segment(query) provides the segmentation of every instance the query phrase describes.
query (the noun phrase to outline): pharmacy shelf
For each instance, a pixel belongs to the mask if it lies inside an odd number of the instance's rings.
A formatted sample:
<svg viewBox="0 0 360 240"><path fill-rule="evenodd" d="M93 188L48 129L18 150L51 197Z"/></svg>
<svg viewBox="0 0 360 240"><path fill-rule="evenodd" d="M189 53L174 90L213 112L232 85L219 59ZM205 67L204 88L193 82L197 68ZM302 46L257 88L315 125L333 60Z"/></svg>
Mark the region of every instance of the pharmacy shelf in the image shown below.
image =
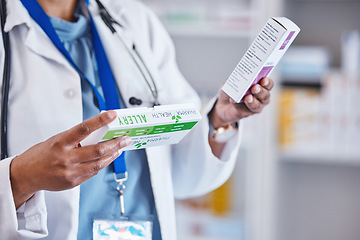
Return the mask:
<svg viewBox="0 0 360 240"><path fill-rule="evenodd" d="M169 33L174 36L195 37L233 37L248 38L253 36L254 26L259 18L259 12L254 10L252 6L245 6L242 8L238 6L233 6L237 9L231 9L231 13L225 14L216 14L217 11L221 12L221 10L212 9L210 13L203 10L210 7L203 3L205 5L201 5L203 9L198 10L188 7L182 10L180 5L176 12L175 7L169 8L167 11L165 6L160 7L156 4L150 5L157 10L157 14L163 24Z"/></svg>
<svg viewBox="0 0 360 240"><path fill-rule="evenodd" d="M350 151L335 151L329 149L329 151L293 151L283 152L279 154L279 159L283 162L288 162L313 164L338 165L343 165L360 166L360 152Z"/></svg>
<svg viewBox="0 0 360 240"><path fill-rule="evenodd" d="M165 27L171 35L192 37L190 36L199 37L197 36L209 37L244 37L248 38L253 36L254 32L253 26L254 24L254 15L249 9L249 13L239 15L240 20L227 19L209 20L204 19L200 21L179 22L168 20L165 17L162 21Z"/></svg>
<svg viewBox="0 0 360 240"><path fill-rule="evenodd" d="M251 36L252 32L248 29L219 29L208 27L181 27L169 26L165 26L170 35L176 37L208 37L229 38L248 38Z"/></svg>
<svg viewBox="0 0 360 240"><path fill-rule="evenodd" d="M244 222L239 216L239 214L234 213L230 215L222 216L217 216L206 210L197 209L185 207L177 204L177 212L178 232L178 236L179 240L219 240L217 239L226 240L244 240L245 232L245 227Z"/></svg>

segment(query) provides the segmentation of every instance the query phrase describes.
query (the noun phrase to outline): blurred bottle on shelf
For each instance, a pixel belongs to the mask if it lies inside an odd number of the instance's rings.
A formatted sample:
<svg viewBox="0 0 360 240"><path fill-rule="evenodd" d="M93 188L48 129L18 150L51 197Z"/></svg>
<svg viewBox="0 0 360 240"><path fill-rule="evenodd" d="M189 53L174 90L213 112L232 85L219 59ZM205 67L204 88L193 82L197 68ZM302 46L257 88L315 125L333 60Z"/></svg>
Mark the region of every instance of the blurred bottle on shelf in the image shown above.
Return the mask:
<svg viewBox="0 0 360 240"><path fill-rule="evenodd" d="M232 178L231 178L220 187L209 194L208 198L209 204L209 208L215 216L225 216L232 212L232 202L233 196L232 194L235 190L232 182Z"/></svg>
<svg viewBox="0 0 360 240"><path fill-rule="evenodd" d="M303 87L287 87L282 89L281 88L279 99L279 118L278 116L279 133L278 137L280 145L283 151L292 152L299 152L305 149L309 150L318 147L318 142L320 138L320 128L319 124L321 119L319 115L320 109L320 89L315 89Z"/></svg>
<svg viewBox="0 0 360 240"><path fill-rule="evenodd" d="M255 11L251 10L251 6L252 1L248 0L200 0L196 1L186 0L176 0L172 1L158 0L142 0L153 9L171 33L175 31L180 31L182 32L195 30L200 31L214 31L249 30Z"/></svg>
<svg viewBox="0 0 360 240"><path fill-rule="evenodd" d="M283 153L288 157L310 159L314 160L344 162L348 161L352 162L356 161L360 162L360 127L360 109L357 105L360 101L360 83L359 78L360 56L360 35L356 32L344 33L342 47L343 56L341 69L330 68L330 58L325 49L312 47L308 48L300 47L290 52L288 58L284 57L283 64L281 65L284 88L280 91L279 104L279 144Z"/></svg>
<svg viewBox="0 0 360 240"><path fill-rule="evenodd" d="M279 66L283 87L280 91L279 99L278 134L279 144L283 152L290 153L296 155L303 152L305 148L307 152L315 152L320 147L321 129L320 122L322 121L321 112L321 93L324 77L330 69L330 55L326 48L315 46L292 46L284 56Z"/></svg>
<svg viewBox="0 0 360 240"><path fill-rule="evenodd" d="M196 211L202 211L215 216L223 217L229 215L233 211L233 207L232 202L234 197L233 195L234 187L232 182L232 178L228 179L223 185L211 192L203 196L189 199L181 201L182 205L188 207L186 208L192 209Z"/></svg>
<svg viewBox="0 0 360 240"><path fill-rule="evenodd" d="M355 82L358 81L358 77L360 72L360 32L358 31L347 31L343 33L342 38L341 46L342 52L341 66L343 74L350 77L351 80L352 78Z"/></svg>

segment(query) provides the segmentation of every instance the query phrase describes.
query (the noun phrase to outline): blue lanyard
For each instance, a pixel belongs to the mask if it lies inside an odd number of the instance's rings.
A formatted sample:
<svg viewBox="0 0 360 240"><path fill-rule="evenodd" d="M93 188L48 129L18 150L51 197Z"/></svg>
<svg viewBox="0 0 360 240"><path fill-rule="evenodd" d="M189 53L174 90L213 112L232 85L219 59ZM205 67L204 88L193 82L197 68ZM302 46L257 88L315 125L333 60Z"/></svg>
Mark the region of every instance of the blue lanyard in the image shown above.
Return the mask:
<svg viewBox="0 0 360 240"><path fill-rule="evenodd" d="M82 72L76 65L60 40L53 26L52 25L48 16L36 0L20 0L31 16L43 30L49 38L77 72L84 79L90 84L96 96L100 110L104 110L119 109L120 107L119 97L116 84L107 58L102 44L93 20L90 15L91 27L91 31L95 54L101 86L104 94L104 99L95 86ZM116 175L126 173L126 167L124 153L114 161L114 171Z"/></svg>

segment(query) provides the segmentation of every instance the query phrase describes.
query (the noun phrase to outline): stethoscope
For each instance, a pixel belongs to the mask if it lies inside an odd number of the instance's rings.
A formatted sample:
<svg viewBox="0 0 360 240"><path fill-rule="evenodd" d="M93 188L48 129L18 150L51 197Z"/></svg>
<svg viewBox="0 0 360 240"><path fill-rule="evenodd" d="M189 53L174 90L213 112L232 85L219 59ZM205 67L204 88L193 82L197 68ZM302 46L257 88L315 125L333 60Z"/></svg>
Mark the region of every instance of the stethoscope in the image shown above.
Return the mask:
<svg viewBox="0 0 360 240"><path fill-rule="evenodd" d="M7 121L8 105L9 89L10 79L11 57L9 36L7 32L4 31L4 27L7 14L6 4L5 0L1 0L0 8L1 16L1 30L3 38L3 42L5 54L3 76L2 86L2 90L1 121L1 159L8 158L7 148ZM138 52L134 43L130 49L115 29L114 25L118 25L119 27L123 27L119 22L114 19L99 0L95 0L99 8L99 12L101 17L103 21L112 33L119 41L129 55L140 72L152 94L154 100L151 103L153 106L160 105L158 99L158 91L154 79L147 66ZM144 102L140 99L135 97L130 97L128 102L132 105L140 105ZM146 75L143 69L145 69ZM137 57L139 61L135 58Z"/></svg>
<svg viewBox="0 0 360 240"><path fill-rule="evenodd" d="M151 92L153 96L154 100L152 103L153 106L160 105L158 98L158 91L154 80L149 70L135 46L135 44L132 44L132 50L128 46L118 33L114 27L114 25L118 25L119 27L123 27L119 22L114 19L99 0L95 0L99 8L99 12L101 17L103 21L110 30L115 37L117 38L128 54L132 59L134 63L140 71L140 72ZM142 100L134 97L129 98L129 103L132 105L142 105ZM151 81L149 81L144 72L142 67L144 67L146 72L148 75ZM136 58L136 57L140 60L141 66Z"/></svg>

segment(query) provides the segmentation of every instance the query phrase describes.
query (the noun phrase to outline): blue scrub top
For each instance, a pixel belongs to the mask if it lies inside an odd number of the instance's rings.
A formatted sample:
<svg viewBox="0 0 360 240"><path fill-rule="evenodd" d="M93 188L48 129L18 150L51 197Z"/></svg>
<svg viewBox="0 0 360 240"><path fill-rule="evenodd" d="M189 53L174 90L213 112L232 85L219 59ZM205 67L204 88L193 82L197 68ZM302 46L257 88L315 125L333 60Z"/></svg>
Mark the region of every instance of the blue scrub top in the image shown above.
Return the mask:
<svg viewBox="0 0 360 240"><path fill-rule="evenodd" d="M118 183L114 180L112 164L110 165L80 186L80 205L78 235L78 240L83 240L92 239L92 235L93 219L97 217L117 215L120 213L119 204L119 196L116 188ZM161 236L150 179L148 164L145 149L127 151L125 157L128 173L128 179L125 183L126 188L124 192L125 214L129 216L133 216L143 218L153 217L153 240L161 240ZM92 51L91 32L91 28L88 20L82 15L78 15L78 20L75 22L69 22L58 18L50 17L51 22L63 44L78 67L98 89L102 93L101 85L98 77L96 61ZM90 85L85 79L81 81L82 90L83 112L83 118L87 119L96 115L99 113L94 93ZM120 98L121 107L125 105L121 97Z"/></svg>

